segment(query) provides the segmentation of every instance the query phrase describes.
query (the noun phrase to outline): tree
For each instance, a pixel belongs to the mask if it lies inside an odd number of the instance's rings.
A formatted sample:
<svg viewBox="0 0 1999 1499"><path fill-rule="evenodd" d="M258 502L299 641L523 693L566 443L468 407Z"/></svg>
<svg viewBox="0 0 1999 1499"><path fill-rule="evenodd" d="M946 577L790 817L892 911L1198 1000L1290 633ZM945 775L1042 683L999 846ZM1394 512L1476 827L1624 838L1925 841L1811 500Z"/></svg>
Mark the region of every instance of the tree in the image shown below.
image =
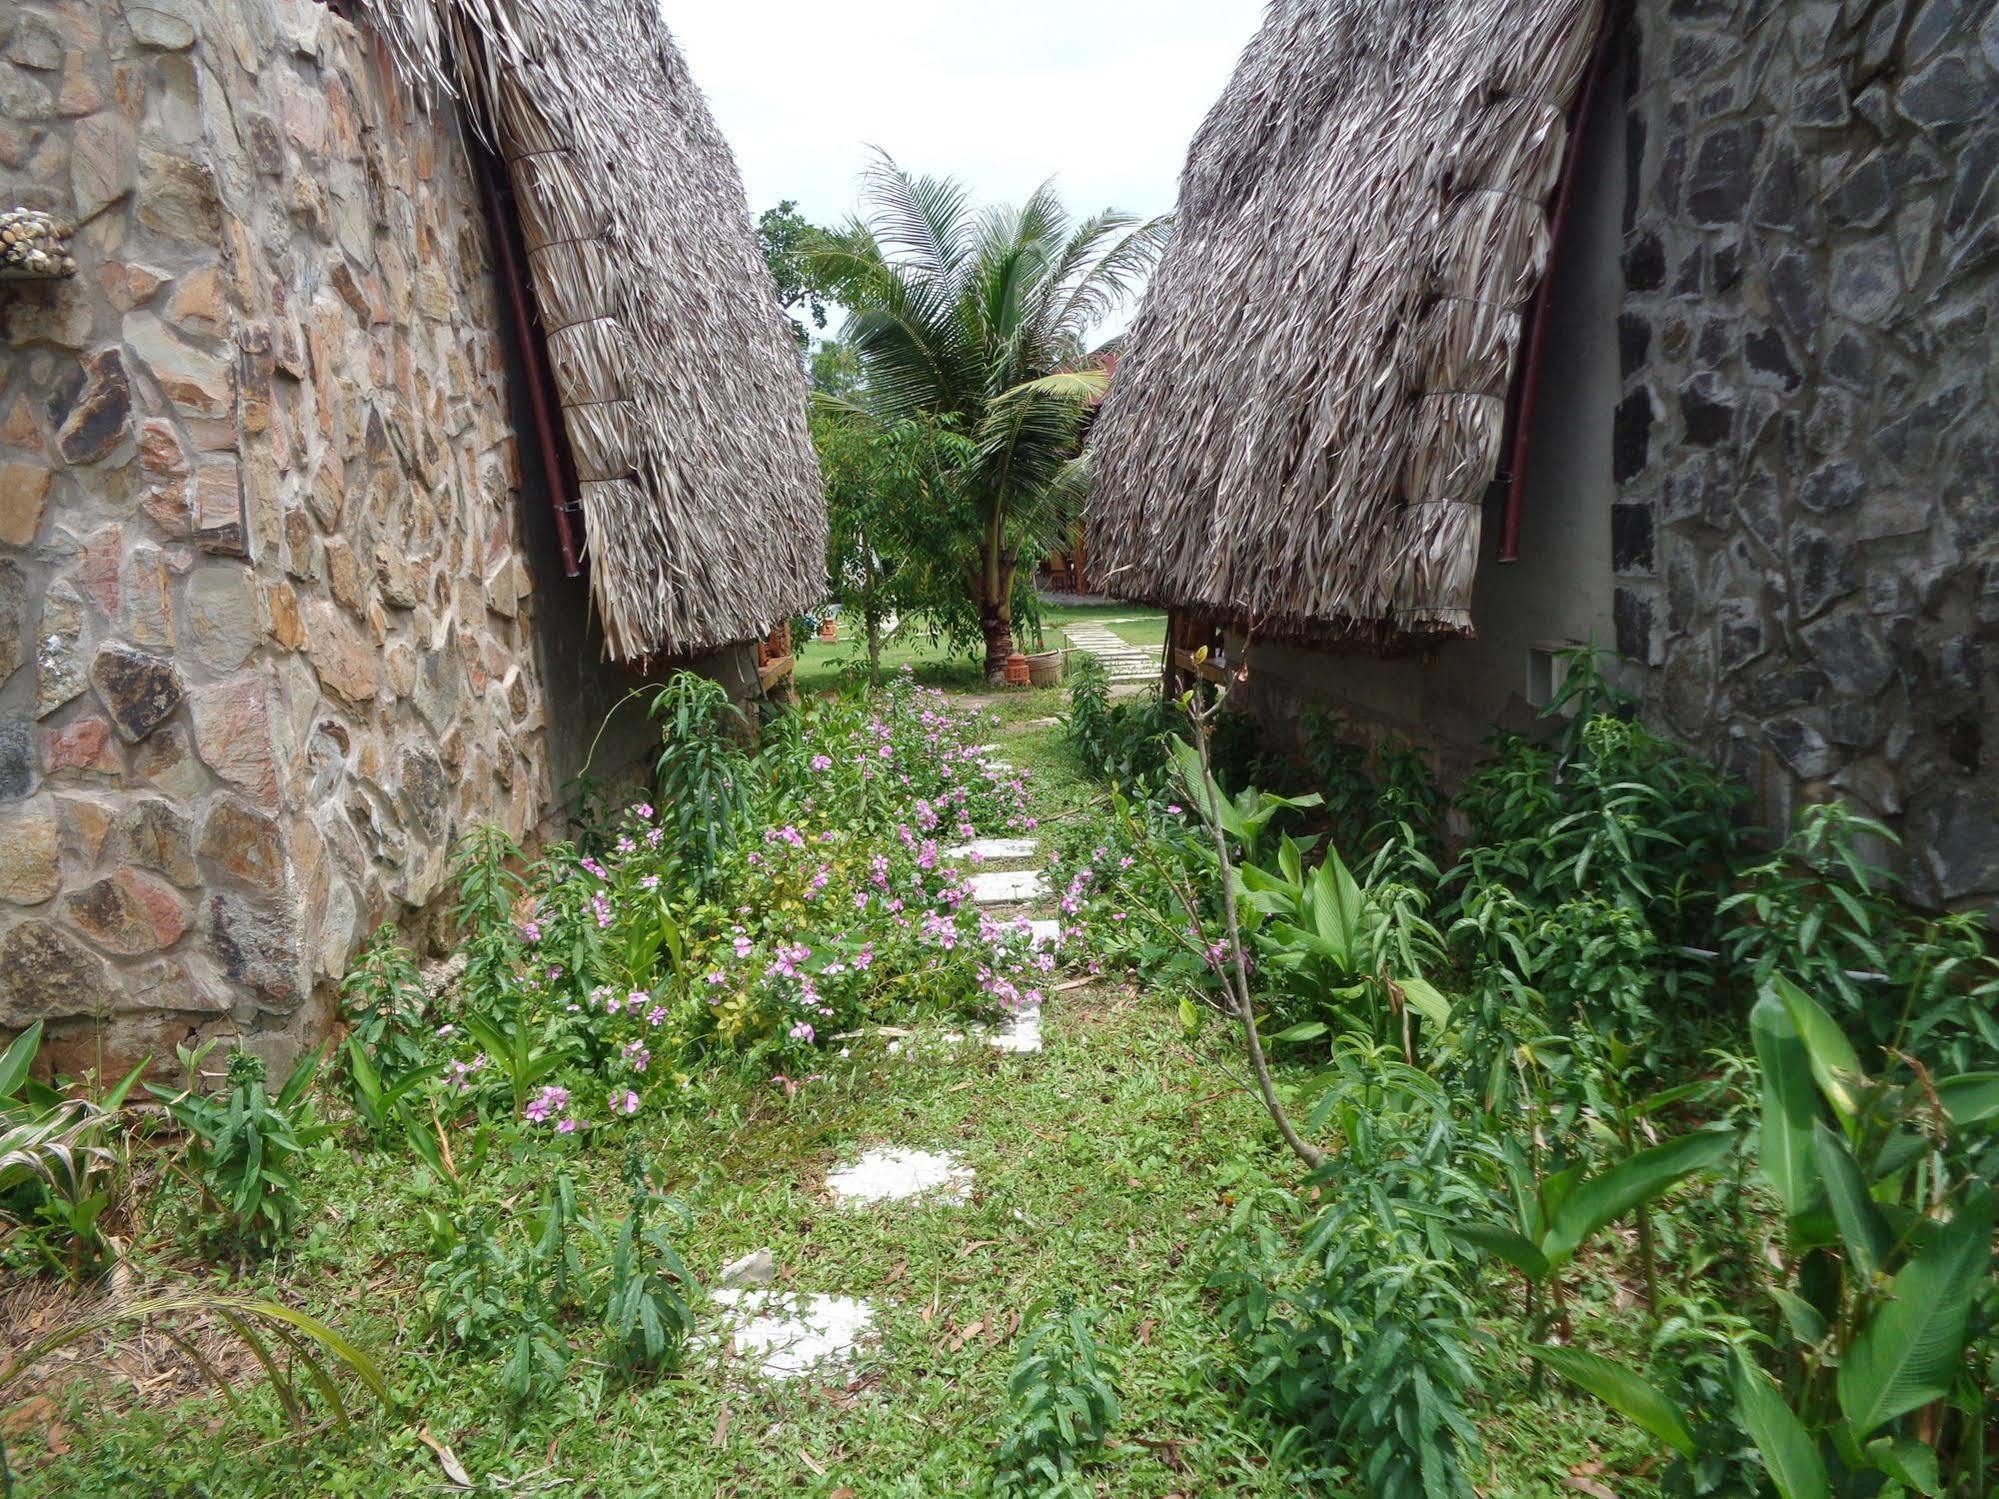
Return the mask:
<svg viewBox="0 0 1999 1499"><path fill-rule="evenodd" d="M834 600L863 626L871 680L879 681L883 630L890 619L927 610L935 594L930 560L947 517L954 470L973 458L969 441L938 422L907 420L884 424L851 405L823 399L814 404L809 423L825 486L829 525L829 572Z"/></svg>
<svg viewBox="0 0 1999 1499"><path fill-rule="evenodd" d="M867 174L868 213L813 255L821 286L850 312L841 339L858 357L865 383L857 399L883 422L946 421L970 443L970 461L953 471L951 500L965 518L949 547L985 649L985 675L996 682L1013 647L1013 598L1020 562L1048 542L1074 492L1062 473L1076 452L1090 401L1104 389L1108 375L1084 356L1084 339L1149 273L1165 243L1166 222L1108 210L1074 223L1047 182L1021 206L974 210L966 188L952 179L910 175L883 154Z"/></svg>
<svg viewBox="0 0 1999 1499"><path fill-rule="evenodd" d="M824 242L828 236L798 213L795 200L784 200L761 214L756 224L760 246L777 288L779 300L792 324L795 339L802 350L809 342L812 329L824 330L828 320L823 286L814 278L813 249ZM810 318L811 330L798 310Z"/></svg>

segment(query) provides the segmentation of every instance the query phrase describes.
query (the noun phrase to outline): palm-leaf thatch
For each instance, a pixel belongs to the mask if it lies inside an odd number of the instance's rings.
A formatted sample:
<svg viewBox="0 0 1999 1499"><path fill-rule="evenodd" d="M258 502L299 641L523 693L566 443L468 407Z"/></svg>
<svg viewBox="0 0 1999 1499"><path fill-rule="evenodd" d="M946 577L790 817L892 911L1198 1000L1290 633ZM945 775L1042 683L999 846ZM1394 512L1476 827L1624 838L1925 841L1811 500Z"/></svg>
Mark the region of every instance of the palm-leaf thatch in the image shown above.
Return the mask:
<svg viewBox="0 0 1999 1499"><path fill-rule="evenodd" d="M1566 147L1566 111L1587 68L1602 0L1275 0L1225 93L1197 133L1184 171L1174 237L1142 307L1096 430L1087 541L1109 591L1293 639L1327 643L1467 632L1483 492L1496 471L1521 319L1550 251L1546 210Z"/></svg>
<svg viewBox="0 0 1999 1499"><path fill-rule="evenodd" d="M405 80L432 99L457 98L508 166L584 508L594 595L612 656L687 655L763 635L773 622L823 599L825 519L820 481L806 429L804 377L754 237L736 164L659 16L656 0L366 0Z"/></svg>

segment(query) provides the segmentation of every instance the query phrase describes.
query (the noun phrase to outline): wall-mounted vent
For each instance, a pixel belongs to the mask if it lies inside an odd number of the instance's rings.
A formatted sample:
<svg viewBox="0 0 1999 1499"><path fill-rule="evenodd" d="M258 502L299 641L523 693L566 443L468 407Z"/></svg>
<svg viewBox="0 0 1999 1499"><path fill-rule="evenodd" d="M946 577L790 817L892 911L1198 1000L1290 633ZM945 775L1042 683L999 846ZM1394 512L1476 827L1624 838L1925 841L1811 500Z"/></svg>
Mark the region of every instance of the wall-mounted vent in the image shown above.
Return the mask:
<svg viewBox="0 0 1999 1499"><path fill-rule="evenodd" d="M1549 707L1564 686L1569 667L1569 658L1563 653L1574 649L1577 642L1553 641L1530 645L1527 650L1525 697L1530 706L1539 709Z"/></svg>

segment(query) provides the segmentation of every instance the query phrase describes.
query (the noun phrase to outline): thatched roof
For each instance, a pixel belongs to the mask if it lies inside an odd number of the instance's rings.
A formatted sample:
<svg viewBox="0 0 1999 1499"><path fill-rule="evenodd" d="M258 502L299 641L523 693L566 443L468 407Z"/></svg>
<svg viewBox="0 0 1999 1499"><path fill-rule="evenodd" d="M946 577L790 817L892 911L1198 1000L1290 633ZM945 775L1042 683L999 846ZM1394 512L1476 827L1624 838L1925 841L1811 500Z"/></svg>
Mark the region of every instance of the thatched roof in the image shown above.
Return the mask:
<svg viewBox="0 0 1999 1499"><path fill-rule="evenodd" d="M805 421L806 382L752 230L737 166L658 14L657 0L365 0L408 82L433 98L457 97L509 167L584 507L593 594L612 656L682 655L763 635L774 622L823 600L826 514Z"/></svg>
<svg viewBox="0 0 1999 1499"><path fill-rule="evenodd" d="M1565 114L1589 61L1601 0L1277 0L1194 141L1183 175L1174 237L1130 332L1127 351L1096 429L1087 539L1110 592L1246 625L1257 633L1320 641L1467 632L1483 493L1496 470L1521 316L1548 256L1547 208L1565 147Z"/></svg>

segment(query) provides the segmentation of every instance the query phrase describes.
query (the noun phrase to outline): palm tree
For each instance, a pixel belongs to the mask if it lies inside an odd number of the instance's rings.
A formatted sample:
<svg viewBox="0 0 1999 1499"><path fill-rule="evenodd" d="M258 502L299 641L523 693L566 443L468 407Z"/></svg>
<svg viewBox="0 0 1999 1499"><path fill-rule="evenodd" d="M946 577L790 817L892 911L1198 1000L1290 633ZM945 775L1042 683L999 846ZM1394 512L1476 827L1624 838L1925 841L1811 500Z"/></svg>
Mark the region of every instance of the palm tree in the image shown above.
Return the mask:
<svg viewBox="0 0 1999 1499"><path fill-rule="evenodd" d="M968 438L972 455L954 477L954 500L964 507L963 545L949 563L961 574L984 643L986 677L998 681L1013 647L1012 600L1018 567L1068 518L1060 512L1074 490L1062 470L1076 455L1090 403L1106 386L1108 374L1085 354L1085 336L1143 282L1164 246L1168 222L1108 210L1074 223L1047 182L1020 206L974 210L965 187L953 179L910 175L884 153L866 175L867 214L821 245L814 259L831 293L849 312L841 340L858 358L865 381L857 399L881 421L940 420Z"/></svg>

